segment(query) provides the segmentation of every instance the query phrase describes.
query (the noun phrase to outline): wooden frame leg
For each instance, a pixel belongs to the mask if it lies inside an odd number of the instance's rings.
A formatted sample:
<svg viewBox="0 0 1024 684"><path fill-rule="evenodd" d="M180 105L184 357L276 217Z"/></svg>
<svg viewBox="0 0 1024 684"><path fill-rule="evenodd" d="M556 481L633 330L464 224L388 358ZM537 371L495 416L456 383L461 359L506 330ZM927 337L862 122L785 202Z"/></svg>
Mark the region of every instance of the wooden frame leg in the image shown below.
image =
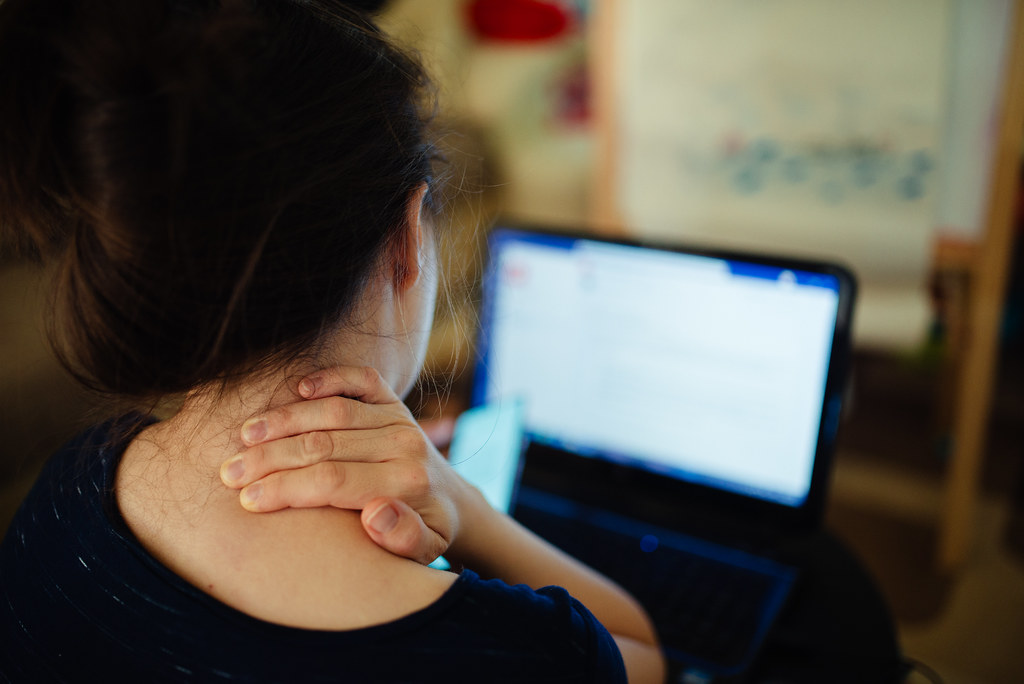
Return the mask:
<svg viewBox="0 0 1024 684"><path fill-rule="evenodd" d="M958 383L958 399L954 414L953 448L947 473L937 561L941 570L953 571L962 566L969 556L988 421L992 401L1000 332L1013 233L1013 222L1020 178L1022 143L1024 136L1024 0L1015 3L1010 47L1006 64L999 135L993 157L993 169L986 230L972 270L967 319L967 336Z"/></svg>

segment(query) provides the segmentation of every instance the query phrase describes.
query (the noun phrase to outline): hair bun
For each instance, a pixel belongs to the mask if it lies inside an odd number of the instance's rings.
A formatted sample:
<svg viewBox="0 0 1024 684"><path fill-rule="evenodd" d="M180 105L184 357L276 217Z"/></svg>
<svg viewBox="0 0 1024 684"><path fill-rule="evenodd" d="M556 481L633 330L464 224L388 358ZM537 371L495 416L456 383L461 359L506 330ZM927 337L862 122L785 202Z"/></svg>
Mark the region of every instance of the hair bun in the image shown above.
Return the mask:
<svg viewBox="0 0 1024 684"><path fill-rule="evenodd" d="M0 236L54 259L56 276L50 335L60 360L85 385L108 394L137 398L174 394L304 357L353 310L372 271L402 234L408 197L431 176L432 153L420 99L428 82L419 64L388 41L366 16L339 0L0 0Z"/></svg>
<svg viewBox="0 0 1024 684"><path fill-rule="evenodd" d="M110 0L100 3L80 3L73 0L0 0L0 205L0 238L39 256L58 252L78 230L111 231L113 214L147 205L157 195L167 195L176 175L182 176L180 143L186 134L190 105L202 106L218 96L218 76L225 80L260 49L251 38L255 21L242 0L175 2Z"/></svg>

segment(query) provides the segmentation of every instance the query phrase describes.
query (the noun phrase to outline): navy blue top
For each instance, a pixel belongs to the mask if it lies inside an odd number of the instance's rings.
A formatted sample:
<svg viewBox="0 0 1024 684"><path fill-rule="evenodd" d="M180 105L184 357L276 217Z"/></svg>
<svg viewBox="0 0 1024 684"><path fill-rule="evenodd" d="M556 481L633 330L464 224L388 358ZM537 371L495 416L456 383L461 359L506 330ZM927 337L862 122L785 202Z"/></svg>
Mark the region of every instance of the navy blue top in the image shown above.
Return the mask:
<svg viewBox="0 0 1024 684"><path fill-rule="evenodd" d="M249 617L191 586L152 557L131 533L117 508L113 486L117 465L129 438L112 439L109 423L82 434L53 456L15 517L0 548L0 681L58 681L427 682L626 682L624 666L612 637L585 607L558 586L535 590L481 578L467 569L435 604L391 623L350 631L321 631L286 627Z"/></svg>

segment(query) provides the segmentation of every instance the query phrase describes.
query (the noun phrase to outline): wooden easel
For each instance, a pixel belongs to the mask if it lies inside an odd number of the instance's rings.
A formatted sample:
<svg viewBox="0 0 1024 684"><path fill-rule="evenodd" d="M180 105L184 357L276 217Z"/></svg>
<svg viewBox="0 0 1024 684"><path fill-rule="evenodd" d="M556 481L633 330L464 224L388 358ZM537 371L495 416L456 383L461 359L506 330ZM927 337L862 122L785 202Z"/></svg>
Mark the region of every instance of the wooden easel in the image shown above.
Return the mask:
<svg viewBox="0 0 1024 684"><path fill-rule="evenodd" d="M946 476L937 561L943 570L955 570L967 560L971 547L980 473L984 456L998 354L998 335L1003 309L1013 236L1013 219L1020 181L1021 152L1024 135L1024 1L1014 2L1012 29L1004 76L998 133L992 161L993 165L986 221L982 238L966 256L969 287L962 349L959 353L959 365L954 409L953 448ZM937 267L941 268L964 258L961 252L940 246L937 252Z"/></svg>
<svg viewBox="0 0 1024 684"><path fill-rule="evenodd" d="M961 296L965 308L956 315L964 324L956 333L959 343L954 345L952 362L956 369L956 387L953 397L953 447L944 483L943 510L937 513L939 521L936 563L941 570L954 571L969 558L998 353L998 331L1004 302L1013 234L1014 205L1019 187L1022 144L1024 137L1024 0L1015 0L1003 81L997 139L993 151L986 223L980 241L967 246L939 242L936 248L935 269L964 270L969 289ZM620 91L616 55L616 0L599 0L594 8L591 27L595 126L598 133L597 160L593 185L591 224L598 230L612 234L628 232L618 205L615 169L618 165L616 95Z"/></svg>

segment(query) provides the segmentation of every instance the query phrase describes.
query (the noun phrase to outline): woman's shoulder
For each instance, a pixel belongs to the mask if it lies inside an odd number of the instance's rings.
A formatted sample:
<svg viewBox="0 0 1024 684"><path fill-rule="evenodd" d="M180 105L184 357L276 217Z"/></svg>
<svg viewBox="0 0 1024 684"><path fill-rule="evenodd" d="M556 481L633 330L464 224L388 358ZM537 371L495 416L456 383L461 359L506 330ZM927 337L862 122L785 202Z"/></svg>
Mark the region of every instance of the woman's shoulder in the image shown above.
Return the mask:
<svg viewBox="0 0 1024 684"><path fill-rule="evenodd" d="M363 530L358 512L331 508L288 509L267 513L251 513L240 506L237 492L223 487L215 470L198 476L193 468L169 466L166 459L150 458L145 433L128 448L118 469L116 489L118 509L141 547L162 565L204 594L255 619L284 626L317 630L353 630L391 622L422 609L441 598L456 577L393 555L373 543Z"/></svg>
<svg viewBox="0 0 1024 684"><path fill-rule="evenodd" d="M510 585L499 579L481 579L469 570L465 586L470 600L465 602L463 609L475 611L485 617L503 615L499 631L494 636L512 643L526 645L540 653L570 650L580 654L594 655L596 651L606 650L617 653L609 633L581 602L560 586L548 586L537 589L524 585Z"/></svg>
<svg viewBox="0 0 1024 684"><path fill-rule="evenodd" d="M59 449L45 462L34 484L21 503L10 524L3 546L8 547L16 543L24 547L30 538L44 538L52 540L65 536L87 540L95 534L105 535L110 532L110 520L106 513L109 476L116 467L119 451L124 447L117 442L118 426L124 422L108 421L82 431ZM52 541L39 548L42 553L61 553L62 545Z"/></svg>
<svg viewBox="0 0 1024 684"><path fill-rule="evenodd" d="M327 508L291 509L258 515L244 511L233 496L219 519L211 521L204 535L189 547L197 560L190 571L178 572L207 593L255 618L286 626L322 630L356 630L390 623L424 610L441 599L458 577L385 552L365 535L357 512Z"/></svg>

